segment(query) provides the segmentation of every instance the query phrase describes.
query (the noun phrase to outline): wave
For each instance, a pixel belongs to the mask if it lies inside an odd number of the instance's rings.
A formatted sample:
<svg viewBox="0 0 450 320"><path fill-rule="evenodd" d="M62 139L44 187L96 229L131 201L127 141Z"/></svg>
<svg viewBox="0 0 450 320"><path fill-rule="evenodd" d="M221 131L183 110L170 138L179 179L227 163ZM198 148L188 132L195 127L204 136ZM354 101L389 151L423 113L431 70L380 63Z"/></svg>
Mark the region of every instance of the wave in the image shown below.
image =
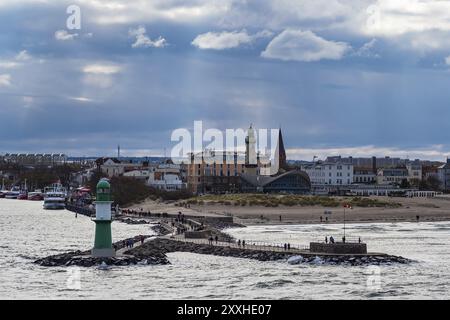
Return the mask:
<svg viewBox="0 0 450 320"><path fill-rule="evenodd" d="M279 279L270 281L263 282L259 282L255 284L255 287L260 288L274 288L281 287L288 284L291 284L296 283L290 280L282 279Z"/></svg>

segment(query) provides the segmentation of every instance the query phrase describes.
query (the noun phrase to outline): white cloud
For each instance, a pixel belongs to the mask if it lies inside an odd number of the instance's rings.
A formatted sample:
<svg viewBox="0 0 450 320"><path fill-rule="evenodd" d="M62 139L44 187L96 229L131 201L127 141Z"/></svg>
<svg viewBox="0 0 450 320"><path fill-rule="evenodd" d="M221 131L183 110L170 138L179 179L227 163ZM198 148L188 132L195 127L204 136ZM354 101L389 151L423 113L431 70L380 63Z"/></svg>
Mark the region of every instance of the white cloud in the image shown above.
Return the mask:
<svg viewBox="0 0 450 320"><path fill-rule="evenodd" d="M122 70L122 67L117 65L109 64L92 64L84 67L82 71L85 73L96 74L110 75L118 73Z"/></svg>
<svg viewBox="0 0 450 320"><path fill-rule="evenodd" d="M9 74L0 74L0 87L6 86L10 86L11 84L11 75Z"/></svg>
<svg viewBox="0 0 450 320"><path fill-rule="evenodd" d="M27 50L23 50L17 54L15 58L15 60L20 61L27 61L31 59L31 57L28 53Z"/></svg>
<svg viewBox="0 0 450 320"><path fill-rule="evenodd" d="M450 66L450 56L449 56L445 58L445 61L446 65Z"/></svg>
<svg viewBox="0 0 450 320"><path fill-rule="evenodd" d="M20 52L12 59L6 60L0 60L0 68L6 69L10 69L15 68L22 66L24 62L29 61L32 59L31 55L25 50L24 50Z"/></svg>
<svg viewBox="0 0 450 320"><path fill-rule="evenodd" d="M334 60L340 60L351 47L347 43L331 41L321 38L311 31L304 31L293 29L287 29L274 38L260 55L265 58L278 59L285 61L298 61L311 62L325 59Z"/></svg>
<svg viewBox="0 0 450 320"><path fill-rule="evenodd" d="M146 0L115 0L105 1L79 0L78 2L84 7L89 8L95 15L94 23L105 24L120 24L143 23L160 20L171 21L177 23L195 23L207 21L214 21L220 18L228 11L233 0L154 0L150 1Z"/></svg>
<svg viewBox="0 0 450 320"><path fill-rule="evenodd" d="M368 58L379 58L380 56L378 53L374 52L374 49L377 42L377 39L373 39L366 43L353 54L356 56Z"/></svg>
<svg viewBox="0 0 450 320"><path fill-rule="evenodd" d="M394 1L388 0L378 0L367 9L368 18L364 32L371 35L388 36L397 36L413 32L440 31L450 31L450 1L410 0L398 0Z"/></svg>
<svg viewBox="0 0 450 320"><path fill-rule="evenodd" d="M80 96L81 97L68 97L69 100L72 100L82 102L93 102L94 100L92 99Z"/></svg>
<svg viewBox="0 0 450 320"><path fill-rule="evenodd" d="M146 35L146 31L145 27L141 26L137 28L129 30L129 36L131 37L135 37L136 39L135 41L132 45L133 48L147 48L149 47L162 48L168 45L166 39L162 38L161 36L157 39L156 40L152 40Z"/></svg>
<svg viewBox="0 0 450 320"><path fill-rule="evenodd" d="M69 33L65 30L59 30L55 32L55 38L56 40L65 41L72 40L78 36L78 34L76 33L72 33L74 34Z"/></svg>
<svg viewBox="0 0 450 320"><path fill-rule="evenodd" d="M280 30L292 27L316 26L320 28L327 28L352 18L356 13L362 2L368 0L351 1L329 0L246 0L244 1L234 1L227 12L219 22L223 26L229 28L248 28L275 29Z"/></svg>
<svg viewBox="0 0 450 320"><path fill-rule="evenodd" d="M221 50L234 48L238 47L242 45L249 44L253 42L257 39L263 37L268 37L273 36L271 32L265 30L257 33L253 35L249 35L245 29L241 31L231 31L233 32L224 31L219 33L215 32L210 32L198 35L192 42L192 46L193 45L201 49L206 49Z"/></svg>
<svg viewBox="0 0 450 320"><path fill-rule="evenodd" d="M0 68L9 69L15 68L21 65L19 64L21 63L18 63L14 61L1 61L0 59Z"/></svg>
<svg viewBox="0 0 450 320"><path fill-rule="evenodd" d="M98 87L104 89L108 88L113 86L114 82L113 75L122 72L122 67L118 65L101 63L95 63L97 64L92 64L85 66L82 70L85 75L83 80L86 85L93 87Z"/></svg>
<svg viewBox="0 0 450 320"><path fill-rule="evenodd" d="M374 37L393 39L394 46L406 46L413 50L422 50L421 46L427 46L430 51L450 47L450 32L450 1L438 0L317 0L159 0L102 0L76 0L88 14L85 18L91 23L111 25L112 24L141 24L150 22L157 23L170 22L178 25L195 24L215 29L240 30L246 28L253 28L275 30L283 30L288 28L310 30L316 33L331 30L346 36L363 35L370 39ZM20 0L14 1L0 0L0 8L16 5L25 5L35 3L51 3L47 0ZM152 40L143 36L141 41L137 41L136 46L162 46L164 42L163 38ZM61 40L70 40L84 35L70 34L60 29L55 36ZM437 37L442 31L445 35Z"/></svg>

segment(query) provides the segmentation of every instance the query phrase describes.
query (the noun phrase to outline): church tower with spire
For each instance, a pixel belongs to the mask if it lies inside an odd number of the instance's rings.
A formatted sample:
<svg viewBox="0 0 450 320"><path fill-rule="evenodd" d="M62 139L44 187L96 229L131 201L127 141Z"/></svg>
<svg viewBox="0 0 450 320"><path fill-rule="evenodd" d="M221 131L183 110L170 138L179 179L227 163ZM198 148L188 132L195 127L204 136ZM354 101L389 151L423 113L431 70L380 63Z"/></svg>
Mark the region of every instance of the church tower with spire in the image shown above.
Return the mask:
<svg viewBox="0 0 450 320"><path fill-rule="evenodd" d="M276 175L284 171L287 171L287 166L286 155L283 138L282 133L280 128L278 132L278 138L276 142L276 148L274 153L274 157L271 164L270 171L270 175Z"/></svg>
<svg viewBox="0 0 450 320"><path fill-rule="evenodd" d="M277 155L279 163L279 169L287 170L287 160L282 133L281 128L280 126L279 132L277 145L278 151Z"/></svg>

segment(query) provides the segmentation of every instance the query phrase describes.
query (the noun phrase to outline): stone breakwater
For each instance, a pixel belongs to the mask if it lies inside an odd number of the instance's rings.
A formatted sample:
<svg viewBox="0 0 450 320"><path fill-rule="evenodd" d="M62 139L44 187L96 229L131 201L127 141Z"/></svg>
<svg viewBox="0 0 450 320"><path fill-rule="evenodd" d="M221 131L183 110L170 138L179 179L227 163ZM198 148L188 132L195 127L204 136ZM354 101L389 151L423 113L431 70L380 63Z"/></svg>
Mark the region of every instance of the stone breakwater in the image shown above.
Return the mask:
<svg viewBox="0 0 450 320"><path fill-rule="evenodd" d="M98 266L104 262L108 265L123 266L140 264L147 265L166 265L171 263L165 254L175 252L187 252L192 253L240 258L252 259L260 261L285 261L296 255L296 263L322 264L359 266L360 265L373 265L392 264L396 263L403 264L409 263L412 261L402 257L383 254L353 255L328 255L312 253L306 251L301 253L254 250L248 249L200 244L189 242L185 242L162 238L156 238L137 247L124 252L124 255L110 258L98 258L90 256L90 251L75 251L51 256L36 260L35 263L45 267L66 266L78 266L87 267Z"/></svg>
<svg viewBox="0 0 450 320"><path fill-rule="evenodd" d="M155 256L147 256L144 260L133 256L121 256L109 258L99 258L90 256L80 251L76 251L52 256L36 260L35 263L45 267L66 266L72 266L91 267L101 265L103 262L110 266L124 266L141 264L144 265L161 265L170 264L166 256L162 254Z"/></svg>
<svg viewBox="0 0 450 320"><path fill-rule="evenodd" d="M126 253L142 259L163 253L164 254L172 252L187 252L199 254L203 254L232 257L252 259L260 261L269 261L286 260L295 255L299 255L291 252L277 252L254 250L198 244L189 242L184 242L167 239L158 238L148 242L143 245L128 251ZM383 254L375 255L344 255L334 256L317 254L306 252L302 255L301 263L328 264L366 265L376 265L396 263L406 264L412 261L405 258L397 256L392 256Z"/></svg>
<svg viewBox="0 0 450 320"><path fill-rule="evenodd" d="M114 219L114 221L116 221L132 225L150 224L150 222L143 219L134 219L126 217L123 217L119 216Z"/></svg>
<svg viewBox="0 0 450 320"><path fill-rule="evenodd" d="M74 251L50 256L39 259L33 262L39 265L46 267L67 266L72 266L91 267L100 265L104 262L108 265L120 266L135 265L139 264L148 265L165 265L170 263L165 254L157 251L154 255L148 255L144 258L140 258L130 255L125 255L108 258L104 258L92 257L90 250L83 251L77 250L79 251ZM138 236L120 241L114 243L114 247L118 250L124 248L124 242L130 240L134 243L139 243L142 237L145 239L150 237L148 236Z"/></svg>
<svg viewBox="0 0 450 320"><path fill-rule="evenodd" d="M171 233L169 230L165 228L159 223L160 224L156 224L150 227L151 230L155 232L158 236L162 236L167 235Z"/></svg>

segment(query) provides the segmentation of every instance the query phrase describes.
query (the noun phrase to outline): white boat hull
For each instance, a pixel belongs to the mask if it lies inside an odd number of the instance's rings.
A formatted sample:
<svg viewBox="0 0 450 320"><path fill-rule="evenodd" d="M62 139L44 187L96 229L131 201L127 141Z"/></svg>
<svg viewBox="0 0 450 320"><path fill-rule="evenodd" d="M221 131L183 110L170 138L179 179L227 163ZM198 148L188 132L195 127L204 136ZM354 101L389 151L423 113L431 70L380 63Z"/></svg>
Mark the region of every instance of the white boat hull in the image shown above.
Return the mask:
<svg viewBox="0 0 450 320"><path fill-rule="evenodd" d="M65 209L65 203L44 203L43 208L47 210L61 210Z"/></svg>

